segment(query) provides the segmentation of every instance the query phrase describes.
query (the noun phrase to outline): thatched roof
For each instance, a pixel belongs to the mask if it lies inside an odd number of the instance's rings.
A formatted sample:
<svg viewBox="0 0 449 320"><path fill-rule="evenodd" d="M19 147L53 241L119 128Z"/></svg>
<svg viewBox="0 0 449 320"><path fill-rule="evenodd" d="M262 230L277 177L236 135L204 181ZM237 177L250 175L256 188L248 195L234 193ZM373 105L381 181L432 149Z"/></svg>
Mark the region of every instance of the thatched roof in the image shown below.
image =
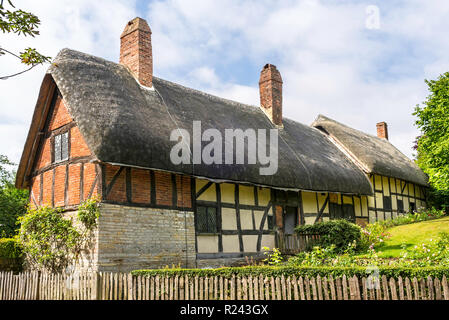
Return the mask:
<svg viewBox="0 0 449 320"><path fill-rule="evenodd" d="M428 186L427 178L423 171L411 160L402 153L387 140L360 131L347 126L320 114L312 125L325 131L332 137L352 155L368 173L375 173L386 176L394 177L418 184L419 185Z"/></svg>
<svg viewBox="0 0 449 320"><path fill-rule="evenodd" d="M318 129L284 118L283 122L284 128L279 130L279 164L277 174L270 176L259 175L260 165L207 165L203 164L189 165L174 165L170 160L169 153L175 142L170 141L170 132L177 128L187 129L192 137L192 121L201 121L203 131L209 128L216 128L224 135L224 129L270 129L275 128L259 107L247 105L220 98L154 77L153 82L154 90L140 86L125 66L69 49L64 49L57 56L47 75L51 77L59 89L70 112L90 149L100 162L147 168L157 169L226 181L244 182L252 184L281 188L361 194L372 194L372 188L365 174L360 170ZM26 179L21 182L18 177L27 177L25 161L32 154L31 147L26 147L19 169L17 184L21 186L26 185ZM28 146L32 145L33 134L30 130L27 142ZM50 86L43 84L40 96L44 96L42 90ZM35 117L40 113L36 106Z"/></svg>

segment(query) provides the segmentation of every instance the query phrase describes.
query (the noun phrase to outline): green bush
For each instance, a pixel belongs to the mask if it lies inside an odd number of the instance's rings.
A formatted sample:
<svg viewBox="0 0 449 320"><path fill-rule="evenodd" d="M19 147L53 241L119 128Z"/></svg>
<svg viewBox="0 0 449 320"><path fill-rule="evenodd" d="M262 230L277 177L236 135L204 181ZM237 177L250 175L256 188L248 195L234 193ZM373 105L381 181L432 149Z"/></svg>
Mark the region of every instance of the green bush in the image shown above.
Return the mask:
<svg viewBox="0 0 449 320"><path fill-rule="evenodd" d="M329 247L334 245L336 253L342 252L347 249L349 245L355 242L357 247L359 246L361 239L361 227L346 220L329 220L331 221L321 222L310 225L303 225L296 227L296 232L300 235L313 234L317 234L320 236L318 240L314 241L313 245L324 247Z"/></svg>
<svg viewBox="0 0 449 320"><path fill-rule="evenodd" d="M386 228L389 228L395 226L407 224L424 221L430 220L434 219L439 218L445 215L445 212L442 210L438 210L434 208L430 208L432 209L427 209L422 211L418 211L401 215L393 219L380 221L376 222L378 224Z"/></svg>
<svg viewBox="0 0 449 320"><path fill-rule="evenodd" d="M14 238L0 238L0 258L4 258L13 259L20 258L22 254L22 249L20 243Z"/></svg>
<svg viewBox="0 0 449 320"><path fill-rule="evenodd" d="M136 276L187 276L191 277L200 276L208 276L206 277L216 276L231 277L232 275L239 276L258 276L262 274L264 277L277 276L298 276L306 277L327 276L340 277L344 275L349 276L355 275L359 277L366 277L370 268L358 266L352 267L321 267L273 266L251 266L247 267L224 268L208 269L167 269L136 270L131 273ZM396 267L380 266L378 269L380 276L384 275L388 277L400 277L418 278L437 277L441 279L444 275L449 278L449 268L439 267L426 267L422 268L410 267Z"/></svg>

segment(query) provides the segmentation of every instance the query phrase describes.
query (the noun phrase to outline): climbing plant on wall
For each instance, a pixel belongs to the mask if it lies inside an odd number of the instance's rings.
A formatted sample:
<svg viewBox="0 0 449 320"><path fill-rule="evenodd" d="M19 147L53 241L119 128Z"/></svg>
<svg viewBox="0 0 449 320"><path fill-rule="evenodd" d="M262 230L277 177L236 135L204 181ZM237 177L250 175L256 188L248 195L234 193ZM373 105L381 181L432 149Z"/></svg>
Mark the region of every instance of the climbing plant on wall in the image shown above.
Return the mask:
<svg viewBox="0 0 449 320"><path fill-rule="evenodd" d="M99 216L98 202L95 200L88 200L80 205L78 212L77 219L64 214L61 209L57 209L46 206L28 210L27 214L19 218L20 224L19 238L23 248L27 263L35 268L55 272L60 272L69 266L77 263L81 255L81 251L87 249L92 237L92 233L97 226L96 221Z"/></svg>

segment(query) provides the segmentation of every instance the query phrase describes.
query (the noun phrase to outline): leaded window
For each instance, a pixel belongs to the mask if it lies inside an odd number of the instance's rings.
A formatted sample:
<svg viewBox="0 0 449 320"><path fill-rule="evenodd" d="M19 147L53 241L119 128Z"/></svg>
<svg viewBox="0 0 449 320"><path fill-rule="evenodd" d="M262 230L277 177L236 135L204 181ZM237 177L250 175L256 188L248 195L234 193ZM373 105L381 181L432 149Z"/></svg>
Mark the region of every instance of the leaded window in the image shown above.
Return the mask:
<svg viewBox="0 0 449 320"><path fill-rule="evenodd" d="M68 132L67 132L54 136L54 162L58 162L66 160L69 158L69 141Z"/></svg>
<svg viewBox="0 0 449 320"><path fill-rule="evenodd" d="M197 207L197 232L200 233L217 233L218 231L217 215L217 211L216 207L198 206Z"/></svg>

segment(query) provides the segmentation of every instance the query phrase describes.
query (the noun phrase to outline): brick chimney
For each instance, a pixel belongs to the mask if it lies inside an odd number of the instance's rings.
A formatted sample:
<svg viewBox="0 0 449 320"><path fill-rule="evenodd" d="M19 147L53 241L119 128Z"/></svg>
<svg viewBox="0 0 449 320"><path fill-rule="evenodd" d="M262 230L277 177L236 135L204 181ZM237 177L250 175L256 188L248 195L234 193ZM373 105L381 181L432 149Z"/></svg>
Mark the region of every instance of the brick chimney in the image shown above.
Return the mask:
<svg viewBox="0 0 449 320"><path fill-rule="evenodd" d="M377 130L377 135L380 139L381 138L388 140L388 132L387 123L385 122L380 122L376 124Z"/></svg>
<svg viewBox="0 0 449 320"><path fill-rule="evenodd" d="M151 36L151 30L146 21L141 18L137 17L130 21L129 21L121 35L120 54L120 63L128 67L141 85L148 87L152 87L153 67Z"/></svg>
<svg viewBox="0 0 449 320"><path fill-rule="evenodd" d="M261 107L274 125L282 126L282 86L283 82L280 73L275 66L270 64L266 64L261 72L259 83L260 95L260 101Z"/></svg>

